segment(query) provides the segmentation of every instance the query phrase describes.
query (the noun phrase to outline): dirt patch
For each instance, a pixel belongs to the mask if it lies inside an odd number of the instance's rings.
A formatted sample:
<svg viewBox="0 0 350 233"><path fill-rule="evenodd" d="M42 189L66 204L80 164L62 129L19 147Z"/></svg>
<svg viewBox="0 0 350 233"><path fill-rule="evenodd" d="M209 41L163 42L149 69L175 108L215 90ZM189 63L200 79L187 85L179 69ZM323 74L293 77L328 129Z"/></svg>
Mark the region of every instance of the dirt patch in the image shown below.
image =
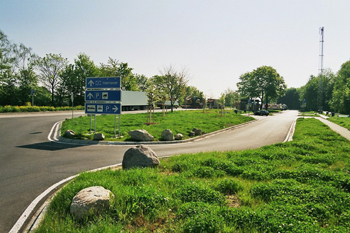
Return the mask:
<svg viewBox="0 0 350 233"><path fill-rule="evenodd" d="M240 206L240 201L238 197L234 195L229 195L231 196L227 196L226 199L228 202L228 206L232 208L239 208Z"/></svg>

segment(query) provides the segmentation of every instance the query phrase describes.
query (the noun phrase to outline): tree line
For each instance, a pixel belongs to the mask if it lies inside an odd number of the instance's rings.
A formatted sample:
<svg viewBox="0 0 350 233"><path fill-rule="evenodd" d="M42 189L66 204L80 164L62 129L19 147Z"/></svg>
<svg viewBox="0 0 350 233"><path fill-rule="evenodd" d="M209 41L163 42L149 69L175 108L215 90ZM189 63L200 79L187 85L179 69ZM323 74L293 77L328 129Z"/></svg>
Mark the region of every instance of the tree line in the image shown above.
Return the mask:
<svg viewBox="0 0 350 233"><path fill-rule="evenodd" d="M345 114L350 114L350 60L342 64L340 70L336 73L334 73L329 69L325 71L317 76L311 75L306 85L299 88L291 88L287 89L285 95L279 98L278 101L287 104L292 109L303 109L307 111L319 111L321 106L323 111L335 112Z"/></svg>
<svg viewBox="0 0 350 233"><path fill-rule="evenodd" d="M118 76L122 77L122 84L123 90L132 91L146 91L152 103L170 101L172 109L176 100L183 103L186 96L195 95L203 96L203 92L199 91L196 87L187 86L189 79L186 71L177 71L172 67L165 68L160 74L149 78L142 74L136 74L128 64L109 57L107 64L101 63L97 66L86 53L82 53L78 54L73 63L69 63L67 58L65 58L60 54L47 54L43 57L38 56L29 48L22 44L18 44L12 43L4 33L0 29L0 105L28 105L31 101L31 93L33 89L35 93L35 105L40 106L66 106L71 104L71 95L73 92L74 102L75 105L83 105L85 101L85 81L87 77L114 77Z"/></svg>

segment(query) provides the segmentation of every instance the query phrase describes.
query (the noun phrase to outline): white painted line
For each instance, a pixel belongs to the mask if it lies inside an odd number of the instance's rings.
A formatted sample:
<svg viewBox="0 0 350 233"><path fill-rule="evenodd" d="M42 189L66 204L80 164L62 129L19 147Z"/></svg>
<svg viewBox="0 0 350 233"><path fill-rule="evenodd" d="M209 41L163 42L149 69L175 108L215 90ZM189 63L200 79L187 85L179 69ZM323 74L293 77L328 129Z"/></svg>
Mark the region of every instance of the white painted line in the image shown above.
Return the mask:
<svg viewBox="0 0 350 233"><path fill-rule="evenodd" d="M53 185L47 189L34 200L27 208L20 217L12 228L9 233L17 233L21 230L28 219L29 218L31 218L34 213L35 208L39 205L38 204L43 202L43 200L49 198L52 194L52 192L56 190L59 187L65 184L78 176L79 175L76 175L69 177ZM104 170L111 168L118 167L122 165L121 163L117 164L116 164L95 169L88 171L89 172L94 172ZM33 223L36 224L40 224L37 222ZM35 217L38 218L38 216ZM41 210L40 213L42 212Z"/></svg>
<svg viewBox="0 0 350 233"><path fill-rule="evenodd" d="M53 191L63 184L66 183L76 177L78 176L76 175L65 179L53 185L46 190L35 199L27 208L20 217L12 228L9 233L15 233L19 232L27 220L33 213L33 211L37 205Z"/></svg>
<svg viewBox="0 0 350 233"><path fill-rule="evenodd" d="M282 142L284 143L290 141L294 140L293 139L293 137L295 129L296 124L296 120L294 120L291 125L289 129L288 133L284 141Z"/></svg>

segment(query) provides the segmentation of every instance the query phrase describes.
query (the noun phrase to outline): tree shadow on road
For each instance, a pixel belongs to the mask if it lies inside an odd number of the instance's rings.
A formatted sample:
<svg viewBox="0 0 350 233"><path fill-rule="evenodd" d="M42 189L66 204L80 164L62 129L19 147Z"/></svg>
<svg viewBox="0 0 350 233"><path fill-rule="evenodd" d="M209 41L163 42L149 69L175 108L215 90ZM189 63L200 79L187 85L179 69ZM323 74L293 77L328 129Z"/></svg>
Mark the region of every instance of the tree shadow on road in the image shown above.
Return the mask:
<svg viewBox="0 0 350 233"><path fill-rule="evenodd" d="M43 143L28 144L30 145L16 146L20 148L35 149L40 150L55 151L67 149L82 147L87 145L72 144L68 144L49 142L41 142Z"/></svg>

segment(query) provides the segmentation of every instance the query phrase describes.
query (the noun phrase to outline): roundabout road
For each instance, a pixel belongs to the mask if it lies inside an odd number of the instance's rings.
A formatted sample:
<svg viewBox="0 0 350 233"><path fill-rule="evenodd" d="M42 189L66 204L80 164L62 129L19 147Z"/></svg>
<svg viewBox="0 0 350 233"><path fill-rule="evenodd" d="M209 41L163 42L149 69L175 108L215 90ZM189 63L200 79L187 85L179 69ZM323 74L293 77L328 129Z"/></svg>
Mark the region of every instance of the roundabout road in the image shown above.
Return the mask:
<svg viewBox="0 0 350 233"><path fill-rule="evenodd" d="M81 172L122 162L122 158L126 150L130 148L130 145L95 145L89 146L65 144L49 142L47 138L51 128L55 122L71 117L71 113L33 114L7 115L0 115L0 126L1 130L0 141L0 191L1 195L0 204L0 233L9 231L23 212L33 200L50 186L66 178ZM252 149L284 141L292 124L297 117L297 111L285 111L285 112L267 117L256 117L260 120L241 127L187 143L167 144L149 145L160 157L186 153L194 153L204 151L219 151Z"/></svg>

